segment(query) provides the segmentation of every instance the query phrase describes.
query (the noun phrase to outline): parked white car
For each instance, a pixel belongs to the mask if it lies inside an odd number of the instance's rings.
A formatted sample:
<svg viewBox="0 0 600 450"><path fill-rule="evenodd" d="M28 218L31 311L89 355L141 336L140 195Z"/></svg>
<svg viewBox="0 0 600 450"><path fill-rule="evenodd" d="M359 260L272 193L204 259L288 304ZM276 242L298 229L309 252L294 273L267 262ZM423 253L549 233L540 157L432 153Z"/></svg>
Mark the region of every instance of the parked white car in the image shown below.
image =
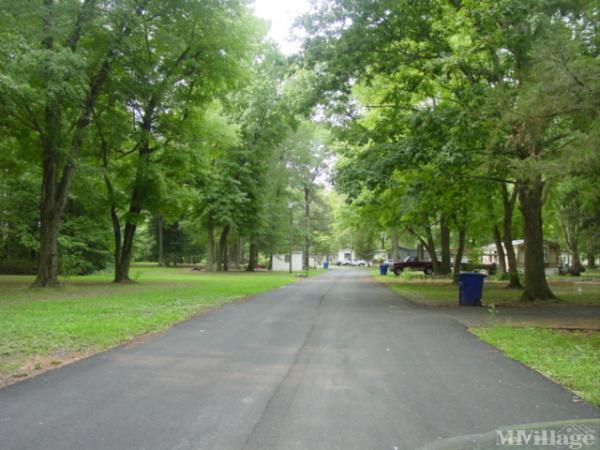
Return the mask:
<svg viewBox="0 0 600 450"><path fill-rule="evenodd" d="M367 261L358 259L346 259L342 261L337 261L336 265L341 266L367 266L369 265Z"/></svg>
<svg viewBox="0 0 600 450"><path fill-rule="evenodd" d="M360 259L354 259L352 260L345 260L343 264L343 265L348 266L366 266L368 265L367 261Z"/></svg>

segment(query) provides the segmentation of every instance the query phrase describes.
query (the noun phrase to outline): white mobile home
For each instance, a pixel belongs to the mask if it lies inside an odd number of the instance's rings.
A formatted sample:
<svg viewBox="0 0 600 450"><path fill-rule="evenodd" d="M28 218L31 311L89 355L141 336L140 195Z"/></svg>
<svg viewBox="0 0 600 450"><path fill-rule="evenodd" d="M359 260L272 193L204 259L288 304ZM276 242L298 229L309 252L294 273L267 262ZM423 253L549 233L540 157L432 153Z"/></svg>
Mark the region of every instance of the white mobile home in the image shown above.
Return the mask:
<svg viewBox="0 0 600 450"><path fill-rule="evenodd" d="M337 259L336 261L339 262L343 263L345 261L358 259L354 250L346 248L347 249L342 249L338 250Z"/></svg>
<svg viewBox="0 0 600 450"><path fill-rule="evenodd" d="M273 257L273 262L272 271L285 272L290 270L290 254L274 254ZM299 251L292 252L291 258L292 272L298 272L302 271L303 257L303 252ZM309 267L316 268L316 264L315 257L309 256Z"/></svg>
<svg viewBox="0 0 600 450"><path fill-rule="evenodd" d="M385 261L389 259L389 255L386 249L378 249L373 252L372 260L375 261Z"/></svg>
<svg viewBox="0 0 600 450"><path fill-rule="evenodd" d="M546 268L558 268L560 261L560 249L557 243L549 241L544 241L544 263ZM482 247L482 255L481 259L482 263L489 264L494 263L499 264L499 259L495 243L493 243ZM525 242L522 240L513 240L513 245L516 254L517 264L520 267L524 267L525 262ZM506 252L506 250L503 243L504 252ZM506 258L506 263L508 266L508 262Z"/></svg>

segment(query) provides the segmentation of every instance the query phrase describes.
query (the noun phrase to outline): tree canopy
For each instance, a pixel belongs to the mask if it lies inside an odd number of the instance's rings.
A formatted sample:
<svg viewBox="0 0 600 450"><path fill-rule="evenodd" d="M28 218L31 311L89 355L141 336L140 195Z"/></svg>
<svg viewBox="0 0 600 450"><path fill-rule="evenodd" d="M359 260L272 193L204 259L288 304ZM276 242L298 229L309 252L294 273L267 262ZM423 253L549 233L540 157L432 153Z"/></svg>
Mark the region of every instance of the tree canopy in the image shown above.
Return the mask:
<svg viewBox="0 0 600 450"><path fill-rule="evenodd" d="M599 8L592 0L496 1L320 0L299 22L306 36L302 53L288 57L265 37L267 29L245 1L126 0L0 1L0 271L37 274L35 287L58 286L60 274L85 273L112 268L116 282L128 282L132 260L151 259L163 264L195 263L212 270L272 268L273 256L303 249L305 268L312 253L327 258L341 248L352 247L366 260L382 249L395 259L401 246L415 248L428 257L439 275L457 275L463 260L475 259L482 244L494 243L501 273L511 288L522 288L524 301L554 297L546 281L545 240L557 240L570 255L570 271L574 276L595 263L600 241L600 119ZM525 239L525 266L520 267L512 240Z"/></svg>

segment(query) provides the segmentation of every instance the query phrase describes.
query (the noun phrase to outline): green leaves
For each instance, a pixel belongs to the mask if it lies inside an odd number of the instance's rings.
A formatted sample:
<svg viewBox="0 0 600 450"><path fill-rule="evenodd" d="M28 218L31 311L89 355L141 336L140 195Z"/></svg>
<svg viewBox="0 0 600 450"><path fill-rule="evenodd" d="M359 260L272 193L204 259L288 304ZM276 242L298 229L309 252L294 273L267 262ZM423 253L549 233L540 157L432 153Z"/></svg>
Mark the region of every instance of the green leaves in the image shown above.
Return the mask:
<svg viewBox="0 0 600 450"><path fill-rule="evenodd" d="M520 2L515 0L446 2L389 2L324 0L317 12L304 18L306 32L305 61L318 75L317 88L324 94L320 102L336 129L336 137L343 142L335 173L336 188L347 195L357 210L378 215L383 226L393 226L394 221L408 227L436 227L445 216L458 228L464 228L467 219L478 234L491 232L481 225L494 183L517 180L525 184L542 178L548 187L555 177L564 177L565 167L580 157L590 160L589 148L596 148L598 100L598 9L589 2Z"/></svg>
<svg viewBox="0 0 600 450"><path fill-rule="evenodd" d="M171 223L186 215L202 196L219 199L215 208L223 222L240 222L239 217L260 189L253 187L252 170L263 173L268 154L259 152L266 142L271 146L283 132L275 119L284 115L275 90L285 68L282 56L273 54L258 70L254 63L265 30L261 22L252 16L246 3L235 0L215 2L173 0L161 1L63 1L40 5L9 0L0 0L0 131L3 143L11 146L10 158L0 160L0 170L15 169L14 158L27 157L30 166L18 165L20 176L28 176L36 186L40 181L36 165L52 161L52 177L45 178L44 193L70 186L70 176L61 178L76 165L85 182L75 182L67 204L60 243L62 254L73 256L68 265L76 269L78 259L94 258L81 252L82 241L74 235L85 228L89 245L101 252L110 248L106 234L112 216L115 236L124 223L130 224L127 239L131 239L137 225L142 225L149 213L159 214ZM266 74L246 92L246 100L255 102L256 117L268 117L266 123L234 113L226 96L235 89L244 89L259 69ZM0 230L3 241L19 226L35 232L31 219L23 224L10 215L10 231ZM70 210L77 209L92 219L88 226L72 217ZM250 147L251 135L264 135ZM245 113L250 103L238 103ZM247 165L256 152L256 164ZM10 186L1 184L1 196ZM23 241L23 248L33 243Z"/></svg>

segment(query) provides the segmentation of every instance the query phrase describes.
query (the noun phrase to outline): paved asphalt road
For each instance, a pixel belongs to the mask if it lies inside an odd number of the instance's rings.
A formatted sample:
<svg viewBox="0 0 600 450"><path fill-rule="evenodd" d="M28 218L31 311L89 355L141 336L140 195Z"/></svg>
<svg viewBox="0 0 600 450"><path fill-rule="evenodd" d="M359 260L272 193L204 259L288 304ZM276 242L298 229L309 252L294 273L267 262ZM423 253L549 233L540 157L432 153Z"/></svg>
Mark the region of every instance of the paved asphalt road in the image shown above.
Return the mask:
<svg viewBox="0 0 600 450"><path fill-rule="evenodd" d="M1 450L176 449L311 449L414 449L441 438L488 432L502 425L598 417L599 410L574 399L572 394L471 336L462 324L442 312L412 306L359 270L332 270L326 274L302 281L245 302L228 306L172 328L169 332L143 343L113 350L0 390L0 446Z"/></svg>

